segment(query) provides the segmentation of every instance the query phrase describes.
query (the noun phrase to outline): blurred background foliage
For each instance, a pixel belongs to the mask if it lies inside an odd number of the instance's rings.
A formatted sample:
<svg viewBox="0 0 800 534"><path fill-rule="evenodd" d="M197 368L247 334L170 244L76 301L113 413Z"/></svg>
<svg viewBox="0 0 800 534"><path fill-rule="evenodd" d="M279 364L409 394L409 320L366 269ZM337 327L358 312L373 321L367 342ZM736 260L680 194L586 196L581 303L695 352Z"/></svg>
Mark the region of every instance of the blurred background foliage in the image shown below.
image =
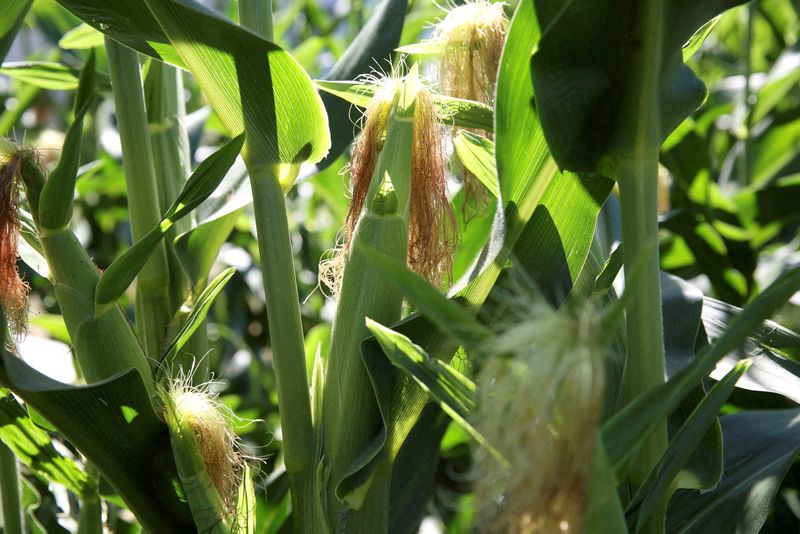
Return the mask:
<svg viewBox="0 0 800 534"><path fill-rule="evenodd" d="M706 294L741 307L785 270L800 263L800 0L758 0L722 15L689 63L711 89L706 103L672 134L662 148L661 230L662 269L691 281ZM252 212L245 208L217 261L216 273L231 265L238 271L209 314L210 361L223 401L245 420L238 429L248 454L259 458L257 528L264 533L286 531L289 507L286 481L280 467L280 435L263 294ZM52 0L36 0L0 71L0 134L37 147L49 169L55 165L70 117L71 92L95 36L80 29L80 22ZM87 124L73 227L94 260L102 269L131 244L119 143L107 77L99 79L106 87ZM305 172L288 196L298 283L309 356L327 339L335 306L317 286L317 267L322 254L333 247L347 209L345 162L344 156L319 173ZM292 53L313 77L321 77L335 62L375 9L376 0L275 0L275 40ZM423 528L428 532L463 533L471 528L470 443L464 432L437 413L430 414L441 419L442 439L438 467ZM18 264L32 291L30 332L21 345L22 356L35 367L62 381L76 381L65 328L44 271L32 255ZM67 492L27 473L25 499L40 528L49 533L75 529L74 500ZM225 140L222 127L191 78L186 75L187 123L195 166ZM796 464L785 479L765 532L794 532L800 531L800 470ZM443 12L434 0L411 1L400 45L420 42ZM789 407L793 402L774 394L737 390L725 410ZM111 522L117 532L136 532L131 515L111 496ZM48 61L63 67L40 71L33 80L12 67L18 61ZM244 167L238 164L229 175L231 197L215 201L247 201L247 187L237 192L236 183L244 183ZM800 325L800 300L796 299L781 312L780 323L796 330ZM489 233L468 225L488 225L488 218L464 221L463 212L459 217L460 232L486 238ZM211 0L203 3L236 19L236 0ZM99 47L98 71L108 72L103 47ZM462 246L477 251L481 243L471 241ZM359 111L352 109L352 120L359 120Z"/></svg>

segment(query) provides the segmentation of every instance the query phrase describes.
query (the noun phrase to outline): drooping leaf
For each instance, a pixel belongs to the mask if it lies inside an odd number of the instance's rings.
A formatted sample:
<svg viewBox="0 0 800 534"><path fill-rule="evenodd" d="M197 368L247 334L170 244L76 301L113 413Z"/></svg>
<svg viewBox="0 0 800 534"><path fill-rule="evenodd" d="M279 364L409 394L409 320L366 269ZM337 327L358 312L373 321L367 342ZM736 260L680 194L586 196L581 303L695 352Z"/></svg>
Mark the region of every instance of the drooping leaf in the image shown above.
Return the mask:
<svg viewBox="0 0 800 534"><path fill-rule="evenodd" d="M169 449L169 438L165 424L156 416L147 392L138 373L131 370L105 381L82 387L70 386L52 380L34 370L18 359L3 351L0 381L26 402L46 417L104 476L124 500L141 524L154 531L176 533L185 532L193 527L186 503L180 500L175 490L175 468Z"/></svg>
<svg viewBox="0 0 800 534"><path fill-rule="evenodd" d="M800 403L800 364L795 360L800 353L800 335L785 328L771 321L767 321L748 337L741 347L727 355L717 363L716 369L710 375L717 380L743 359L752 360L752 365L747 374L737 383L737 387L755 391L761 391L779 394ZM705 298L703 306L703 321L708 337L712 341L722 335L727 326L742 310L738 307L710 298Z"/></svg>
<svg viewBox="0 0 800 534"><path fill-rule="evenodd" d="M0 388L0 440L9 447L20 461L39 474L44 476L51 481L64 486L79 495L89 490L92 483L83 470L72 460L63 456L54 448L50 436L31 419L26 411L6 389Z"/></svg>
<svg viewBox="0 0 800 534"><path fill-rule="evenodd" d="M649 474L629 505L626 514L633 531L639 531L660 502L667 497L679 472L689 460L697 446L700 444L707 432L717 420L717 415L733 390L737 381L747 370L749 363L740 363L718 383L709 392L698 405L672 440L658 463Z"/></svg>
<svg viewBox="0 0 800 534"><path fill-rule="evenodd" d="M449 299L421 277L409 270L406 266L383 253L371 247L364 247L364 252L375 268L385 275L387 283L391 285L404 295L443 332L450 336L466 347L472 349L476 349L489 338L490 334L489 330L474 319L472 315L455 302Z"/></svg>
<svg viewBox="0 0 800 534"><path fill-rule="evenodd" d="M142 53L190 70L230 134L237 135L246 129L248 135L245 153L263 164L298 164L305 161L315 162L325 156L330 145L330 140L324 108L306 73L290 55L279 47L236 25L193 0L114 0L99 4L90 0L59 0L60 4L89 24L114 39Z"/></svg>
<svg viewBox="0 0 800 534"><path fill-rule="evenodd" d="M800 289L800 268L796 268L782 276L752 301L729 325L722 336L698 354L694 360L666 383L651 390L634 400L602 426L604 444L611 464L620 478L624 474L627 462L650 433L672 413L689 391L712 371L719 360L734 350L771 315Z"/></svg>
<svg viewBox="0 0 800 534"><path fill-rule="evenodd" d="M368 318L367 326L383 349L384 353L391 363L412 377L420 387L430 395L448 415L499 461L504 462L502 456L468 421L470 414L477 407L477 388L471 380L449 365L432 358L422 349L404 336Z"/></svg>
<svg viewBox="0 0 800 534"><path fill-rule="evenodd" d="M556 0L535 0L536 14L543 35L532 57L531 71L536 97L536 106L552 152L560 167L574 171L599 172L612 156L612 145L618 136L617 120L634 73L629 64L642 45L633 41L639 14L645 4L618 0L583 0L566 3ZM726 9L741 4L742 0L717 0L702 2L683 0L666 0L663 5L659 101L661 133L664 138L705 99L706 87L683 62L681 48L702 25Z"/></svg>
<svg viewBox="0 0 800 534"><path fill-rule="evenodd" d="M667 514L667 531L697 534L707 532L759 532L770 512L772 502L786 473L800 452L800 409L743 412L722 417L721 422L725 445L723 477L719 485L711 491L704 492L683 490L676 493L670 503Z"/></svg>
<svg viewBox="0 0 800 534"><path fill-rule="evenodd" d="M0 69L1 74L42 89L59 90L67 91L77 89L79 75L77 71L59 63L40 61L28 61L26 62L11 62L3 63Z"/></svg>

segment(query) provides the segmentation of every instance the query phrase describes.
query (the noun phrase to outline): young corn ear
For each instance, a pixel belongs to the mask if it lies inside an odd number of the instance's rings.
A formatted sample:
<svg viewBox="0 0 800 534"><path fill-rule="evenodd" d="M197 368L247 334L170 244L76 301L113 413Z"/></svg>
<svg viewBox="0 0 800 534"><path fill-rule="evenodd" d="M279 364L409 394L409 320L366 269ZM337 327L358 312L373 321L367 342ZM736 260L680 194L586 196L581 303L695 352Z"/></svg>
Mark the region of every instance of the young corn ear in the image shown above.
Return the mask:
<svg viewBox="0 0 800 534"><path fill-rule="evenodd" d="M476 493L481 521L494 532L525 533L582 532L586 505L586 483L590 472L605 383L604 344L600 329L599 314L587 307L576 315L563 310L555 310L542 301L531 305L528 318L502 332L488 348L492 353L507 355L491 357L479 375L480 397L476 426L482 434L511 464L510 470L505 470L494 459L479 452L476 456Z"/></svg>
<svg viewBox="0 0 800 534"><path fill-rule="evenodd" d="M234 525L238 490L244 464L243 457L236 451L236 437L231 426L231 413L217 401L210 391L210 383L193 386L190 373L180 375L159 391L164 407L165 420L170 431L173 453L181 482L198 530L202 532L230 532Z"/></svg>
<svg viewBox="0 0 800 534"><path fill-rule="evenodd" d="M419 83L413 119L412 155L410 164L411 186L408 215L408 263L413 270L435 285L441 285L451 272L455 243L455 218L447 197L442 128L438 120L431 93L424 85ZM320 281L330 289L334 295L338 294L345 259L351 247L356 226L364 208L387 135L388 122L392 106L396 103L403 80L388 76L379 82L380 86L365 113L362 132L355 145L349 166L351 203L345 220L343 243L330 259L323 261L320 270Z"/></svg>
<svg viewBox="0 0 800 534"><path fill-rule="evenodd" d="M494 105L497 74L508 28L508 20L505 14L503 3L493 3L486 0L469 0L462 5L453 8L439 23L434 30L433 39L439 52L438 65L439 88L442 93L454 97L481 102L490 106ZM478 179L463 168L466 199L475 201L479 207L484 206L488 193ZM491 135L486 132L475 132L484 135ZM452 134L458 133L456 128Z"/></svg>
<svg viewBox="0 0 800 534"><path fill-rule="evenodd" d="M21 151L15 151L7 154L0 154L0 214L0 304L6 311L10 331L17 335L23 334L26 328L28 307L27 297L28 293L28 285L21 279L16 266L18 251L18 241L20 233L19 208L19 192L18 177L25 153ZM36 157L32 153L27 157ZM3 146L3 153L7 148Z"/></svg>

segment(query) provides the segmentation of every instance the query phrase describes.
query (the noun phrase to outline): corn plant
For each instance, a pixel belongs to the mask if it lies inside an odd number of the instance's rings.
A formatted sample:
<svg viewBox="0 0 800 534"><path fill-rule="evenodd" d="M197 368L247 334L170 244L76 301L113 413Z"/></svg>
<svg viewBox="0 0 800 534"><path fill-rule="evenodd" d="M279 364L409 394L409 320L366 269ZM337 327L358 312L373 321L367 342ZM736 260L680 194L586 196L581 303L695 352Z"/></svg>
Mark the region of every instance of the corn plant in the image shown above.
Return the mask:
<svg viewBox="0 0 800 534"><path fill-rule="evenodd" d="M800 289L800 268L788 262L762 286L731 252L729 264L714 265L713 254L733 241L750 253L777 243L796 254L797 209L785 200L770 211L762 200L796 190L797 150L786 155L768 143L773 120L783 136L797 134L797 64L759 88L751 85L755 5L736 0L467 1L446 10L421 0L352 1L349 15L328 23L318 2L237 0L218 12L194 0L12 0L0 19L0 59L20 40L27 20L47 28L60 25L59 49L43 60L3 63L0 72L21 85L15 103L0 118L0 239L0 507L5 533L42 532L45 512L29 505L39 488L69 492L77 532L123 531L136 525L146 532L412 532L437 513L449 532L758 532L782 505L781 483L800 452L798 334L772 321L779 312L791 322L792 300ZM743 187L731 198L709 176L712 163L698 163L697 139L708 134L707 86L687 64L735 14L745 13L748 35L742 139L708 144L740 146ZM81 185L90 179L108 185L116 168L125 208L125 246L114 248L107 263L97 262L80 230L98 193ZM74 356L74 383L57 380L25 359L24 337L46 323L28 304L28 292L52 300L51 334L59 330ZM69 94L68 125L53 163L37 144L12 133L43 90ZM437 502L438 471L448 460L447 443L455 443L470 468L455 511ZM246 392L234 399L219 392L232 383L235 359L219 355L249 337L266 337L263 359L248 359ZM107 154L91 164L103 113L113 103L121 163ZM257 281L220 266L227 250L243 244ZM711 299L681 277L681 252L710 280ZM318 80L313 53L324 39L339 57ZM263 314L246 326L238 303L255 299L242 280L263 297ZM658 215L666 172L682 183L673 189L674 210ZM753 410L746 392L774 394L776 410ZM335 312L309 326L308 298ZM312 257L309 283L307 241L324 240L328 252ZM297 208L310 186L315 202L298 225ZM317 221L325 206L336 215L332 232ZM305 35L294 22L301 12L319 35ZM213 150L196 150L197 138L212 139ZM438 21L426 35L419 21Z"/></svg>

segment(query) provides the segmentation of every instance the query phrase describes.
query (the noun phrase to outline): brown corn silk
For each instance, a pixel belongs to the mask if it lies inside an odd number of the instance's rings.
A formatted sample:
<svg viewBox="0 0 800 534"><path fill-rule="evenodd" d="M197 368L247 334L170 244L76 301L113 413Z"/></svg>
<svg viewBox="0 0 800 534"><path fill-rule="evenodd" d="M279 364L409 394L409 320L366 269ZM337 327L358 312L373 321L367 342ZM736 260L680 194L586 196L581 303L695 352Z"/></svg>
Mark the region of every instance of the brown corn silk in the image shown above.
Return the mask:
<svg viewBox="0 0 800 534"><path fill-rule="evenodd" d="M503 7L504 3L494 3L484 0L474 0L453 8L437 26L432 39L441 50L438 65L439 88L442 93L449 96L480 102L490 106L494 106L497 73L507 32L508 22ZM476 177L463 168L464 184L467 199L476 202L479 208L485 205L487 194L485 188ZM473 129L474 133L490 137L491 133ZM459 128L453 128L453 135L458 134Z"/></svg>
<svg viewBox="0 0 800 534"><path fill-rule="evenodd" d="M456 239L455 218L447 196L442 127L439 122L430 92L424 87L418 91L414 118L409 215L408 263L411 269L436 286L443 286L451 272ZM351 199L344 227L342 244L334 251L332 257L323 261L320 266L320 280L336 295L338 291L345 260L353 239L358 220L362 213L378 159L386 138L388 121L394 97L400 86L400 80L388 78L376 93L364 116L364 127L355 145L349 166Z"/></svg>
<svg viewBox="0 0 800 534"><path fill-rule="evenodd" d="M26 156L22 150L4 157L0 169L0 300L5 310L10 330L18 335L25 331L28 309L27 304L28 286L20 277L16 266L18 251L18 242L20 230L19 211L19 195L18 176L22 159Z"/></svg>

